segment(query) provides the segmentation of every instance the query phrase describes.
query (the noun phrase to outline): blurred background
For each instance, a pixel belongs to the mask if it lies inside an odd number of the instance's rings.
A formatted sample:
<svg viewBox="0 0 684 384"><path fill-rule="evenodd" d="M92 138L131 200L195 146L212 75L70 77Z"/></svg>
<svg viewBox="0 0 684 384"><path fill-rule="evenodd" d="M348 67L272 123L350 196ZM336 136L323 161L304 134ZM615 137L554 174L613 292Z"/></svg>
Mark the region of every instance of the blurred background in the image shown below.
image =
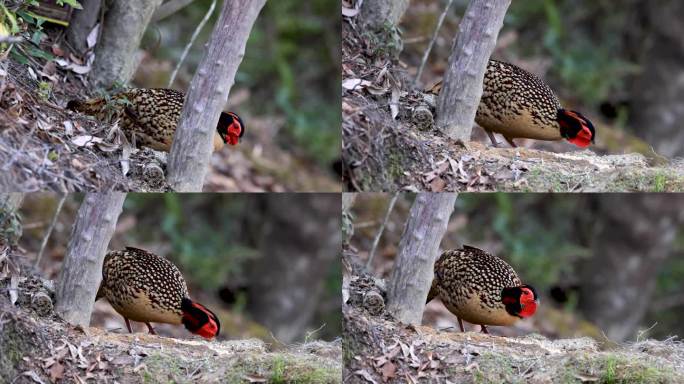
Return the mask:
<svg viewBox="0 0 684 384"><path fill-rule="evenodd" d="M684 156L684 132L679 123L684 117L684 82L677 80L684 76L684 40L680 39L684 32L684 2L677 0L644 1L632 0L615 1L607 0L539 0L535 1L515 1L511 3L492 58L513 63L543 78L560 98L563 105L581 112L590 118L597 128L597 141L592 150L605 153L639 152L652 156L656 153L668 157ZM400 59L406 63L409 74L414 77L442 12L449 0L412 0L400 26L403 32L404 47ZM427 64L419 85L429 86L440 80L447 65L452 43L468 1L455 0L446 17ZM572 145L527 140L520 143L526 146L560 151L573 150ZM481 129L473 129L473 138L490 143Z"/></svg>
<svg viewBox="0 0 684 384"><path fill-rule="evenodd" d="M256 21L248 42L244 58L235 79L226 109L236 111L245 121L247 132L241 145L214 155L212 173L207 179L208 189L216 191L341 191L339 176L335 175L334 165L340 153L340 44L341 16L335 0L318 0L304 1L281 0L267 2ZM140 87L165 87L191 36L210 7L211 0L196 0L178 12L148 27L143 40L144 57L133 80L134 85ZM222 1L219 1L213 14L192 47L172 87L183 90L187 88L203 55L204 45L208 40L220 11Z"/></svg>
<svg viewBox="0 0 684 384"><path fill-rule="evenodd" d="M218 315L222 324L220 337L230 339L259 338L273 344L335 339L341 335L340 291L341 287L341 272L339 260L341 247L340 222L340 196L332 194L206 194L128 194L109 250L118 250L128 246L135 246L168 258L181 270L193 298L204 304ZM19 245L24 257L32 264L39 253L41 242L54 214L59 198L56 194L26 194L21 210L23 233ZM46 278L57 280L82 195L70 194L66 199L38 268L40 274ZM91 325L127 333L123 319L104 299L95 304ZM190 334L182 327L163 324L154 324L158 334L185 338ZM135 332L147 332L145 324L132 322Z"/></svg>
<svg viewBox="0 0 684 384"><path fill-rule="evenodd" d="M655 194L595 194L575 195L553 194L460 194L445 237L442 241L440 250L459 248L464 244L474 246L501 257L513 267L524 282L535 287L541 297L541 305L536 315L511 327L489 327L492 334L517 335L535 332L554 338L588 336L601 340L623 341L649 337L661 339L684 334L684 219L684 196ZM350 243L364 263L368 259L374 239L383 223L392 194L358 194L352 209L353 231ZM400 194L385 226L370 267L372 273L387 280L390 276L406 219L415 194ZM427 305L422 324L458 331L457 319L437 299Z"/></svg>

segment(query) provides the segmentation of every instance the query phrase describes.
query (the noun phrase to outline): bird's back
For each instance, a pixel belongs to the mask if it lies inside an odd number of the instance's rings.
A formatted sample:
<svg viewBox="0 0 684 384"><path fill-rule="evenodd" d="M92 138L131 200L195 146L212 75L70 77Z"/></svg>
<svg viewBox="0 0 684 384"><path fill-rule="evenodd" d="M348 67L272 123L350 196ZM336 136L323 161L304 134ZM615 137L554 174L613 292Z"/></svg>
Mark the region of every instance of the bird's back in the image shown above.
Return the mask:
<svg viewBox="0 0 684 384"><path fill-rule="evenodd" d="M105 296L114 309L125 317L135 321L152 322L161 322L179 324L182 316L181 302L184 297L188 297L188 292L186 284L180 272L175 265L166 259L141 249L128 247L124 250L109 252L105 257L103 268L103 278L98 296Z"/></svg>

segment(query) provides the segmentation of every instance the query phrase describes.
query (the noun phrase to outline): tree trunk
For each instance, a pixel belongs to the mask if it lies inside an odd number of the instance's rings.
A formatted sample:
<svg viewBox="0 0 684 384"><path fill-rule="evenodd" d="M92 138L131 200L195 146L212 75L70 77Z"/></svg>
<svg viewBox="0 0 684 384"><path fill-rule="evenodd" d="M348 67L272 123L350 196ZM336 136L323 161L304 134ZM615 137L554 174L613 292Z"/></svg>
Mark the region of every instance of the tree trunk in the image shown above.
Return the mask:
<svg viewBox="0 0 684 384"><path fill-rule="evenodd" d="M22 232L22 227L19 219L17 215L17 211L21 206L24 194L20 193L0 193L0 245L15 245L21 236Z"/></svg>
<svg viewBox="0 0 684 384"><path fill-rule="evenodd" d="M83 10L74 10L73 16L66 32L66 38L70 45L75 49L77 54L82 55L88 50L87 42L86 40L88 35L96 25L99 18L102 5L102 0L89 0L82 2Z"/></svg>
<svg viewBox="0 0 684 384"><path fill-rule="evenodd" d="M362 26L366 29L374 31L378 31L389 26L396 26L405 12L409 5L409 0L365 0L362 5L359 15L359 19Z"/></svg>
<svg viewBox="0 0 684 384"><path fill-rule="evenodd" d="M351 213L351 209L357 196L357 193L342 193L342 228L343 240L346 245L353 235L354 231L353 224L353 217Z"/></svg>
<svg viewBox="0 0 684 384"><path fill-rule="evenodd" d="M599 326L612 341L622 341L634 335L649 306L655 288L657 275L662 264L673 252L675 240L679 229L684 222L684 217L680 208L684 205L684 196L651 194L637 194L633 195L592 195L593 205L597 206L591 246L594 255L580 266L580 309L585 317Z"/></svg>
<svg viewBox="0 0 684 384"><path fill-rule="evenodd" d="M399 250L389 284L388 295L388 311L394 315L396 319L404 323L413 324L420 324L424 307L433 276L434 264L439 253L439 246L444 235L457 197L456 193L418 193L412 207L399 246Z"/></svg>
<svg viewBox="0 0 684 384"><path fill-rule="evenodd" d="M102 274L102 266L107 247L114 232L118 218L121 213L126 194L117 192L100 193L90 193L86 195L79 209L77 217L73 227L66 255L57 286L55 311L66 321L74 325L88 326L92 309Z"/></svg>
<svg viewBox="0 0 684 384"><path fill-rule="evenodd" d="M635 127L635 133L646 141L660 154L670 158L684 156L684 132L681 128L681 123L684 119L684 105L681 101L684 97L684 82L676 79L684 79L684 42L681 38L684 33L684 25L681 21L684 17L684 2L677 0L670 1L646 2L641 5L646 8L645 12L648 25L640 29L649 31L647 47L644 51L641 76L633 83L634 107L630 110L631 126Z"/></svg>
<svg viewBox="0 0 684 384"><path fill-rule="evenodd" d="M443 88L438 97L436 126L453 140L469 141L477 109L482 95L484 75L490 56L494 49L510 0L471 0L459 25L459 31L453 47L448 66L443 82Z"/></svg>
<svg viewBox="0 0 684 384"><path fill-rule="evenodd" d="M339 194L274 194L261 200L251 216L250 232L258 234L253 241L263 256L253 264L248 273L250 283L247 305L254 319L270 329L279 341L289 343L301 338L314 315L332 264L339 263L341 247L341 234L340 230L341 214L340 207L341 203Z"/></svg>
<svg viewBox="0 0 684 384"><path fill-rule="evenodd" d="M174 137L169 159L169 174L168 181L173 189L180 192L201 191L205 176L207 172L212 149L213 136L219 119L220 113L226 102L238 68L243 58L247 41L254 22L266 0L225 0L221 14L214 29L205 54L191 83L185 101L180 121Z"/></svg>
<svg viewBox="0 0 684 384"><path fill-rule="evenodd" d="M116 83L128 83L134 73L137 61L135 56L144 32L154 12L162 0L130 0L126 1L109 1L99 44L96 47L96 54L93 69L90 74L90 79L96 86L110 87Z"/></svg>

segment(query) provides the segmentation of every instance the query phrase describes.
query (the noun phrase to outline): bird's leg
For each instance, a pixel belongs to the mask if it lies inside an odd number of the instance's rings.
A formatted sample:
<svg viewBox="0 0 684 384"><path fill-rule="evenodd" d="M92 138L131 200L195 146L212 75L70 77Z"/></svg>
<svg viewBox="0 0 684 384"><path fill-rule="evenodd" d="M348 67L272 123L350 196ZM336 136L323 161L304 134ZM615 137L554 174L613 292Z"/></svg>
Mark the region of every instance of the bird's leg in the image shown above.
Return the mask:
<svg viewBox="0 0 684 384"><path fill-rule="evenodd" d="M492 131L485 130L491 141L493 146L496 147L498 147L498 142L497 142L495 137Z"/></svg>
<svg viewBox="0 0 684 384"><path fill-rule="evenodd" d="M131 332L132 334L132 329L128 318L124 317L125 321L125 323L130 334Z"/></svg>
<svg viewBox="0 0 684 384"><path fill-rule="evenodd" d="M513 147L516 148L517 146L513 141L513 139L509 138L504 136L505 140Z"/></svg>
<svg viewBox="0 0 684 384"><path fill-rule="evenodd" d="M460 328L461 332L465 332L465 331L462 321L458 316L457 318Z"/></svg>
<svg viewBox="0 0 684 384"><path fill-rule="evenodd" d="M483 324L481 324L481 329L482 333L489 334L489 332L487 330L486 326Z"/></svg>
<svg viewBox="0 0 684 384"><path fill-rule="evenodd" d="M156 335L156 333L153 328L149 322L145 322L145 323L147 326L150 334L155 335Z"/></svg>

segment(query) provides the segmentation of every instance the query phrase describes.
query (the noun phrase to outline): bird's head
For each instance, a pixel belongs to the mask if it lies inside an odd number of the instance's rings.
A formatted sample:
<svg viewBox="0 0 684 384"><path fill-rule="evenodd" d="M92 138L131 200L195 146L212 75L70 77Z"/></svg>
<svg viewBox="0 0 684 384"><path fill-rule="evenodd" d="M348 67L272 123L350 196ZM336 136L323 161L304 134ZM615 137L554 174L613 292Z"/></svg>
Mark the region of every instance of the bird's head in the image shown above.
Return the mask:
<svg viewBox="0 0 684 384"><path fill-rule="evenodd" d="M507 312L512 316L516 316L522 318L532 317L536 311L539 301L536 291L532 286L526 285L522 285L517 287L507 287L503 289L501 294L503 303Z"/></svg>
<svg viewBox="0 0 684 384"><path fill-rule="evenodd" d="M591 122L579 112L563 109L559 109L557 113L557 120L560 126L561 136L570 142L580 147L586 147L595 141L595 128Z"/></svg>
<svg viewBox="0 0 684 384"><path fill-rule="evenodd" d="M199 335L207 339L211 339L217 336L220 330L220 323L216 315L211 311L202 305L187 298L183 298L181 303L182 317L182 322L186 329L192 333Z"/></svg>
<svg viewBox="0 0 684 384"><path fill-rule="evenodd" d="M243 122L239 116L232 112L222 112L217 125L217 131L224 143L232 145L237 145L240 138L244 135L245 127Z"/></svg>

